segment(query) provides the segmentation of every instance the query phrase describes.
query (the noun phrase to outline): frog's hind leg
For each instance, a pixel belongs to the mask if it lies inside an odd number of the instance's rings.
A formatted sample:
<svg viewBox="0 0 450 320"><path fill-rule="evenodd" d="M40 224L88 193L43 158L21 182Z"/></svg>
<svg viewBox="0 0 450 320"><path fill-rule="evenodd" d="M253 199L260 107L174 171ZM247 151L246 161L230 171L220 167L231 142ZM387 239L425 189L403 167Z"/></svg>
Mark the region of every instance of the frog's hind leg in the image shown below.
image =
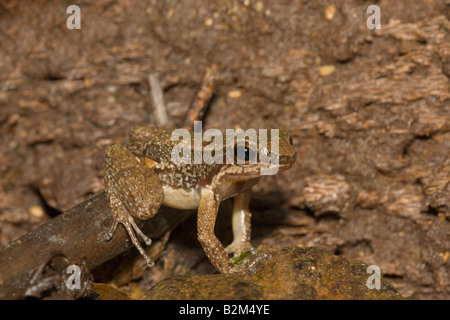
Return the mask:
<svg viewBox="0 0 450 320"><path fill-rule="evenodd" d="M147 245L151 244L151 240L142 232L135 222L134 217L144 220L151 218L157 213L163 200L163 191L157 176L151 168L147 167L144 160L137 157L123 146L117 145L113 145L106 150L105 179L105 187L106 197L110 210L114 217L113 225L106 236L111 239L119 223L123 224L127 231L134 245L146 260L148 265L152 267L153 263L142 248L136 236L137 233L144 241Z"/></svg>

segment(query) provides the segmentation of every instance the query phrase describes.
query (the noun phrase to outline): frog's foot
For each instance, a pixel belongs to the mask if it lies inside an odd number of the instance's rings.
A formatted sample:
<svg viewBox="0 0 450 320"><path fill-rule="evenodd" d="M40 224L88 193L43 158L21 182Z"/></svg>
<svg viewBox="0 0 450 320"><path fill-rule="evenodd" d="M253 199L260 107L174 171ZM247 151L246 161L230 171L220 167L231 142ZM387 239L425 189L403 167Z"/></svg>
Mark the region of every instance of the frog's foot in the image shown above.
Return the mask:
<svg viewBox="0 0 450 320"><path fill-rule="evenodd" d="M228 254L230 254L232 253L234 258L238 257L241 253L249 251L253 248L251 243L249 242L245 242L234 240L232 243L225 248L225 252Z"/></svg>
<svg viewBox="0 0 450 320"><path fill-rule="evenodd" d="M133 244L144 258L146 262L149 267L153 267L154 263L148 256L145 251L140 244L137 238L135 232L143 239L147 246L151 244L152 240L145 235L140 229L137 225L134 219L131 215L125 213L116 217L115 215L113 224L106 236L108 241L111 240L119 223L123 224L132 241Z"/></svg>

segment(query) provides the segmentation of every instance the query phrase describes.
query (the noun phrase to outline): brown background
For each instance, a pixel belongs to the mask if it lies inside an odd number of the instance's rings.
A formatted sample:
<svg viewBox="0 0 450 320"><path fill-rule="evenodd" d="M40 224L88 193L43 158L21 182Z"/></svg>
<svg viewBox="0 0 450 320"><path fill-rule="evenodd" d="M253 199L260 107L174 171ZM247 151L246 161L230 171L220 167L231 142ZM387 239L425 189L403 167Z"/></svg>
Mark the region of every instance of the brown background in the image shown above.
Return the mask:
<svg viewBox="0 0 450 320"><path fill-rule="evenodd" d="M450 84L450 4L449 0L375 1L381 7L382 29L375 31L366 27L368 1L193 1L113 1L12 1L0 0L0 242L3 246L64 210L68 209L102 189L103 152L108 145L127 141L128 130L133 125L154 125L149 96L148 75L158 71L172 119L179 121L193 98L206 68L216 64L218 68L215 95L203 128L253 128L284 127L293 135L299 160L294 169L276 176L263 178L253 197L253 243L274 246L322 246L337 254L380 266L382 273L403 295L429 299L450 299ZM164 257L141 284L148 287L164 275L211 272L195 239L195 220L191 219L174 231ZM81 30L68 30L66 8L70 3L81 6ZM327 65L334 66L334 72L326 76L320 72ZM337 8L334 16L326 18L331 4ZM230 239L228 230L222 238Z"/></svg>

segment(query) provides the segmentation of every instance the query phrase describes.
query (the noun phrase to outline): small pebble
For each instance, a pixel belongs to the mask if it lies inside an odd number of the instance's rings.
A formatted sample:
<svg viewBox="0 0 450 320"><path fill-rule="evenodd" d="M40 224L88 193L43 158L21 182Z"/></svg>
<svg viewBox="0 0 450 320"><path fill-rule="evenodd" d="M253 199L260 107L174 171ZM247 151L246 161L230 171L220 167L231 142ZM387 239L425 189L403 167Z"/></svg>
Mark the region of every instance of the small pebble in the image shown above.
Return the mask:
<svg viewBox="0 0 450 320"><path fill-rule="evenodd" d="M44 216L44 211L42 207L38 205L32 205L34 206L30 206L28 210L29 214L35 217L36 217L40 218Z"/></svg>
<svg viewBox="0 0 450 320"><path fill-rule="evenodd" d="M319 68L319 74L323 76L327 76L331 74L335 71L335 66L331 65L325 65L320 67Z"/></svg>
<svg viewBox="0 0 450 320"><path fill-rule="evenodd" d="M213 19L212 18L208 18L205 22L205 25L208 26L212 26L213 22Z"/></svg>
<svg viewBox="0 0 450 320"><path fill-rule="evenodd" d="M324 14L325 15L325 19L331 21L334 17L336 11L336 7L333 5L331 5L327 7Z"/></svg>
<svg viewBox="0 0 450 320"><path fill-rule="evenodd" d="M229 92L228 93L228 97L233 99L237 99L241 97L242 96L242 92L239 90L233 90Z"/></svg>
<svg viewBox="0 0 450 320"><path fill-rule="evenodd" d="M443 256L443 260L445 263L448 259L450 255L449 251L446 251L444 255Z"/></svg>
<svg viewBox="0 0 450 320"><path fill-rule="evenodd" d="M260 1L259 1L255 3L255 11L257 12L261 12L263 10L264 6L264 4Z"/></svg>

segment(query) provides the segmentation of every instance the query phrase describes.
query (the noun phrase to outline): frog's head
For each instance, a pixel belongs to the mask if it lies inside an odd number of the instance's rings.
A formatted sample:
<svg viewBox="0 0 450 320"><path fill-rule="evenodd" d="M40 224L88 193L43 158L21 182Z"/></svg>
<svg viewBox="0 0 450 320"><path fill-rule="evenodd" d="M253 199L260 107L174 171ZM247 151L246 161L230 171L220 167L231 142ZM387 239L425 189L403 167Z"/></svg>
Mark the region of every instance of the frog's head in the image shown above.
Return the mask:
<svg viewBox="0 0 450 320"><path fill-rule="evenodd" d="M226 182L235 185L254 180L264 175L273 175L279 172L291 168L296 159L296 153L293 147L293 142L288 132L282 129L272 129L268 130L260 130L259 134L234 141L232 146L227 144L227 161L220 171L217 178L217 182ZM232 147L235 152L229 152ZM230 153L234 156L230 159Z"/></svg>
<svg viewBox="0 0 450 320"><path fill-rule="evenodd" d="M293 139L286 130L282 129L271 129L269 135L268 141L270 142L269 152L272 153L278 157L278 166L279 170L283 171L288 169L292 167L296 160L296 152L293 146ZM275 145L273 146L271 141L275 141ZM272 134L275 133L274 140ZM276 141L279 141L277 146Z"/></svg>

